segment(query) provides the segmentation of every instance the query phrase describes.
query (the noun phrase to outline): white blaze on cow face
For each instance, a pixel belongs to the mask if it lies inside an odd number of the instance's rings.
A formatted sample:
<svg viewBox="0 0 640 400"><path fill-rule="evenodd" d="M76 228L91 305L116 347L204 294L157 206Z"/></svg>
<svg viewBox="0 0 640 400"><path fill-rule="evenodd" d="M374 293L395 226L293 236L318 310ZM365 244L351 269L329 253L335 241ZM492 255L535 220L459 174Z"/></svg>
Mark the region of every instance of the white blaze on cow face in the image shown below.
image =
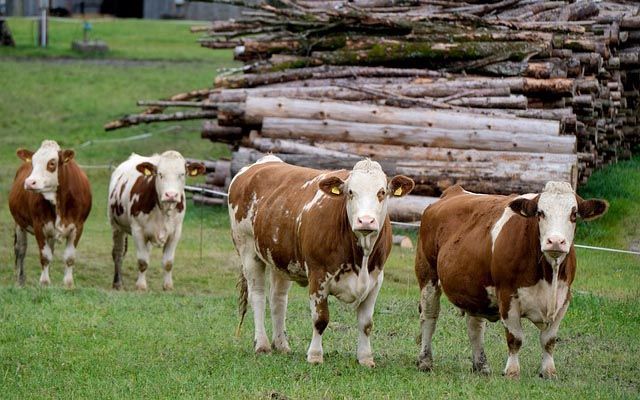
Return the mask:
<svg viewBox="0 0 640 400"><path fill-rule="evenodd" d="M173 209L181 201L184 190L186 175L192 176L196 176L204 173L205 169L203 165L198 163L190 164L186 163L181 154L175 151L167 151L160 155L157 165L146 162L140 164L136 167L143 175L155 175L155 184L157 196L162 208L167 209Z"/></svg>
<svg viewBox="0 0 640 400"><path fill-rule="evenodd" d="M385 221L387 214L387 201L390 196L403 196L407 194L414 188L413 180L403 176L396 176L389 183L379 163L368 159L357 162L348 179L344 181L337 177L328 177L319 182L320 189L326 194L333 196L346 196L346 207L347 217L352 230L358 238L366 254L373 249L376 239Z"/></svg>
<svg viewBox="0 0 640 400"><path fill-rule="evenodd" d="M520 198L513 201L510 206L513 211L525 217L538 217L540 247L547 260L553 265L561 264L572 246L574 238L577 218L581 217L587 220L598 218L606 212L608 205L607 201L594 199L585 201L577 197L569 183L551 181L546 184L544 189L540 195L533 199Z"/></svg>
<svg viewBox="0 0 640 400"><path fill-rule="evenodd" d="M24 149L18 150L17 155L26 162L32 162L32 173L25 179L24 186L25 190L41 193L46 198L51 201L55 202L55 194L58 188L58 169L62 163L67 162L73 158L74 154L73 150L66 150L62 151L60 147L55 141L44 140L39 149L34 153Z"/></svg>

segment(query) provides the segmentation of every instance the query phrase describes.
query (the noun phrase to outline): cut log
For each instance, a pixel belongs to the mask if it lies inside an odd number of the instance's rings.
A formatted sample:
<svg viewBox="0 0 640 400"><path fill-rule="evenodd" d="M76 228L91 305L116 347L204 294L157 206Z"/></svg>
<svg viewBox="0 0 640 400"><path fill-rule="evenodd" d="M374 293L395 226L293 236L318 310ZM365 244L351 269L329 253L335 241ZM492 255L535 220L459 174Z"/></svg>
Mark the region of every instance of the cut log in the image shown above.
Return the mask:
<svg viewBox="0 0 640 400"><path fill-rule="evenodd" d="M220 126L217 120L204 120L201 135L203 139L208 139L215 142L231 143L235 143L239 141L243 138L243 129L239 127Z"/></svg>
<svg viewBox="0 0 640 400"><path fill-rule="evenodd" d="M519 118L482 116L453 111L414 110L372 105L300 100L284 98L262 98L248 97L246 103L244 123L252 125L259 125L265 117L274 117L304 119L330 119L342 121L367 122L381 124L393 124L400 120L407 125L447 129L500 131L505 132L524 132L543 135L559 135L559 121L539 120L532 120Z"/></svg>
<svg viewBox="0 0 640 400"><path fill-rule="evenodd" d="M351 154L371 158L375 160L413 160L417 161L424 160L458 162L512 162L524 165L551 164L562 164L575 165L577 161L576 154L537 153L505 151L485 151L473 149L467 150L448 148L437 148L364 143L330 142L315 142L314 147L331 150L347 155Z"/></svg>
<svg viewBox="0 0 640 400"><path fill-rule="evenodd" d="M301 68L287 71L262 74L246 74L242 76L228 76L216 78L215 87L236 88L241 88L261 86L281 82L285 82L309 79L330 79L355 77L440 77L444 75L443 73L421 69L387 68L365 67L354 67L342 68L321 66L319 67Z"/></svg>
<svg viewBox="0 0 640 400"><path fill-rule="evenodd" d="M409 195L397 198L393 197L388 200L388 213L391 220L399 222L409 222L420 221L424 211L429 205L434 203L440 199L436 197L418 196L409 194Z"/></svg>
<svg viewBox="0 0 640 400"><path fill-rule="evenodd" d="M383 124L372 124L332 120L311 120L288 118L266 117L263 121L261 136L277 139L297 139L402 145L469 149L526 152L567 153L576 153L576 138L572 136L564 136L522 133L526 130L502 131L462 128L464 129L452 129L421 127L405 125Z"/></svg>

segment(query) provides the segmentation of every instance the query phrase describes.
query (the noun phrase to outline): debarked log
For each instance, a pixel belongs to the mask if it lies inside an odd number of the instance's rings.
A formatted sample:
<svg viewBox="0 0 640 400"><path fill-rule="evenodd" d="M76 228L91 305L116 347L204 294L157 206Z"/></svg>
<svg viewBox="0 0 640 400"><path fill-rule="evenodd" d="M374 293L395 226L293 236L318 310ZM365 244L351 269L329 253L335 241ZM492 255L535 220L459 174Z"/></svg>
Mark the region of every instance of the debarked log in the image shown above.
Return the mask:
<svg viewBox="0 0 640 400"><path fill-rule="evenodd" d="M420 221L424 211L429 205L434 203L440 199L436 197L420 196L410 194L400 198L393 197L388 200L388 214L391 221L404 222L409 222Z"/></svg>
<svg viewBox="0 0 640 400"><path fill-rule="evenodd" d="M474 114L458 110L449 111L422 109L417 110L375 105L303 100L283 98L266 98L248 97L245 103L244 116L244 123L250 125L259 125L265 117L272 117L306 119L328 119L379 124L394 124L401 120L404 125L455 130L478 130L527 133L552 136L559 134L560 126L559 121L547 120L535 120L506 116L497 117Z"/></svg>
<svg viewBox="0 0 640 400"><path fill-rule="evenodd" d="M566 181L574 185L577 178L577 166L570 164L543 164L531 169L531 164L506 161L466 162L459 162L420 160L414 161L378 160L384 172L389 176L400 174L413 178L416 184L413 194L435 196L439 195L442 191L454 184L462 184L469 190L481 193L527 193L541 190L545 183L550 180ZM273 154L285 162L295 165L327 170L344 169L351 170L358 160L339 157L318 157L312 154L286 154L278 153ZM241 168L262 158L266 154L256 150L241 148L233 153L231 166L232 174L237 173Z"/></svg>
<svg viewBox="0 0 640 400"><path fill-rule="evenodd" d="M299 139L346 142L374 143L400 145L505 151L529 152L566 153L576 153L576 138L572 136L546 135L527 132L523 130L503 131L470 128L454 129L437 128L390 124L373 124L325 119L321 120L313 120L290 118L266 117L263 121L261 132L262 136L276 139Z"/></svg>

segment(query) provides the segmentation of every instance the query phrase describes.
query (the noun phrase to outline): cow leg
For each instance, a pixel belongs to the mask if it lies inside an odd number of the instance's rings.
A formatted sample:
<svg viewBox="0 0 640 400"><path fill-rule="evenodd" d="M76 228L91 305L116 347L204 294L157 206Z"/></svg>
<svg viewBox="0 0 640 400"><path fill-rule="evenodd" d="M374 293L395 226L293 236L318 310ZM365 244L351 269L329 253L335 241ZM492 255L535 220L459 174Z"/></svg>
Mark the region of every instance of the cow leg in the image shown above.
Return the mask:
<svg viewBox="0 0 640 400"><path fill-rule="evenodd" d="M484 335L486 323L482 318L467 315L466 319L468 335L472 348L472 367L474 372L487 375L490 374L490 368L487 361L483 346L484 344Z"/></svg>
<svg viewBox="0 0 640 400"><path fill-rule="evenodd" d="M17 224L15 228L14 239L15 267L16 272L17 276L17 282L20 286L24 286L26 281L24 269L24 259L26 254L27 246L27 232L19 226Z"/></svg>
<svg viewBox="0 0 640 400"><path fill-rule="evenodd" d="M540 343L543 350L543 355L540 372L540 377L549 379L557 377L553 356L553 351L555 346L557 333L561 322L566 312L569 305L568 299L558 311L556 318L546 329L542 329L540 335Z"/></svg>
<svg viewBox="0 0 640 400"><path fill-rule="evenodd" d="M271 273L270 300L270 305L273 329L272 344L273 349L286 353L291 352L286 331L286 316L288 299L288 295L292 282L282 275L272 270Z"/></svg>
<svg viewBox="0 0 640 400"><path fill-rule="evenodd" d="M112 236L113 242L112 254L112 258L114 262L114 270L113 289L120 290L122 287L122 274L121 269L124 256L125 248L126 233L116 228L113 228Z"/></svg>
<svg viewBox="0 0 640 400"><path fill-rule="evenodd" d="M54 241L49 238L46 238L42 229L35 229L35 234L39 249L40 253L40 260L42 271L41 276L39 281L41 285L45 286L50 284L49 270L49 266L53 256L53 248L52 246Z"/></svg>
<svg viewBox="0 0 640 400"><path fill-rule="evenodd" d="M149 260L151 247L151 243L147 242L145 238L143 233L139 231L134 231L132 228L132 232L136 245L138 266L139 270L138 278L136 282L136 288L142 291L147 290L147 285L146 278L145 274L149 264Z"/></svg>
<svg viewBox="0 0 640 400"><path fill-rule="evenodd" d="M163 290L173 290L172 270L174 261L175 252L176 248L181 236L181 225L178 225L174 233L168 240L165 244L163 250L162 266L164 271Z"/></svg>
<svg viewBox="0 0 640 400"><path fill-rule="evenodd" d="M383 272L381 271L379 275L375 286L363 302L358 306L357 311L359 333L357 353L358 362L364 366L371 367L375 367L370 341L370 336L373 326L373 316L375 305L383 280Z"/></svg>
<svg viewBox="0 0 640 400"><path fill-rule="evenodd" d="M309 294L310 292L310 306L313 324L313 334L311 342L307 352L307 361L312 364L319 364L323 363L323 358L322 335L328 325L329 321L328 294L324 287L324 282L317 277L310 277Z"/></svg>
<svg viewBox="0 0 640 400"><path fill-rule="evenodd" d="M73 288L74 284L73 275L73 267L75 263L75 257L76 249L75 245L77 242L76 237L79 233L78 229L73 229L67 237L66 243L66 247L63 255L63 259L65 266L63 282L64 286L69 289Z"/></svg>
<svg viewBox="0 0 640 400"><path fill-rule="evenodd" d="M243 273L246 279L249 299L253 311L254 319L254 349L256 353L266 353L270 352L270 345L266 333L264 321L265 321L265 307L266 303L265 290L265 264L258 258L253 249L246 248L242 255Z"/></svg>
<svg viewBox="0 0 640 400"><path fill-rule="evenodd" d="M520 367L518 354L523 342L523 333L521 325L520 309L518 300L512 297L510 293L500 296L500 315L506 331L506 336L509 352L508 359L503 374L510 378L520 378Z"/></svg>
<svg viewBox="0 0 640 400"><path fill-rule="evenodd" d="M420 308L421 349L417 364L419 369L423 371L430 371L433 369L432 346L432 337L436 327L436 323L440 312L440 304L441 288L437 279L432 279L427 281L425 285L421 287Z"/></svg>

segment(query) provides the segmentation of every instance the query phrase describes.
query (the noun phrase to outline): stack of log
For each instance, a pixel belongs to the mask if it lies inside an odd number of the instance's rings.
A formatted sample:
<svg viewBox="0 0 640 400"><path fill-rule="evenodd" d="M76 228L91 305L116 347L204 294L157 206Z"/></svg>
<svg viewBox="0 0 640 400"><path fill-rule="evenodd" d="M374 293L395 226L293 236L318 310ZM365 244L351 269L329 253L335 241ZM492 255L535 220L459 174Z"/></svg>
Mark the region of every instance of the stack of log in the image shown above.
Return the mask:
<svg viewBox="0 0 640 400"><path fill-rule="evenodd" d="M320 168L347 168L364 155L379 161L388 174L405 174L417 180L416 194L437 195L451 184L460 183L471 190L488 193L538 192L547 180L565 180L575 185L585 182L595 168L629 157L640 140L639 109L640 69L640 7L632 2L509 0L490 2L431 0L397 0L311 1L279 0L277 6L263 3L249 4L242 20L218 22L191 30L205 33L200 45L212 48L234 48L235 58L245 65L217 76L213 88L177 95L167 101L138 103L150 107L143 114L128 116L107 126L107 130L149 121L193 118L205 120L201 137L231 144L234 150L228 171L231 177L241 166L271 152L290 163ZM199 108L195 111L165 112L169 106ZM240 4L240 0L213 0L217 2Z"/></svg>

